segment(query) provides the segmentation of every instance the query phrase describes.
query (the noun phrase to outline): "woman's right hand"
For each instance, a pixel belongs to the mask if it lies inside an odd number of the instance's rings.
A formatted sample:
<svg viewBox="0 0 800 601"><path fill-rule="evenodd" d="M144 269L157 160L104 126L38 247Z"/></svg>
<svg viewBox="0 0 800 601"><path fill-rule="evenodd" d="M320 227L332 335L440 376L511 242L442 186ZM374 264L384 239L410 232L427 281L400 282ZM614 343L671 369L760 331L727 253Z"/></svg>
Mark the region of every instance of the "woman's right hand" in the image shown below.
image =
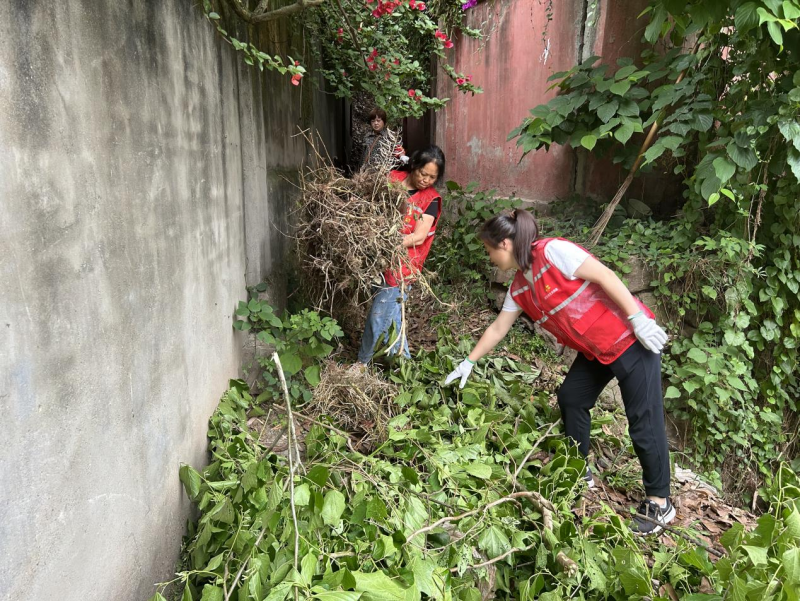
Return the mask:
<svg viewBox="0 0 800 601"><path fill-rule="evenodd" d="M447 377L444 384L449 385L454 381L460 377L461 381L458 388L463 389L469 376L471 373L474 366L474 363L469 360L469 358L467 358L459 364Z"/></svg>

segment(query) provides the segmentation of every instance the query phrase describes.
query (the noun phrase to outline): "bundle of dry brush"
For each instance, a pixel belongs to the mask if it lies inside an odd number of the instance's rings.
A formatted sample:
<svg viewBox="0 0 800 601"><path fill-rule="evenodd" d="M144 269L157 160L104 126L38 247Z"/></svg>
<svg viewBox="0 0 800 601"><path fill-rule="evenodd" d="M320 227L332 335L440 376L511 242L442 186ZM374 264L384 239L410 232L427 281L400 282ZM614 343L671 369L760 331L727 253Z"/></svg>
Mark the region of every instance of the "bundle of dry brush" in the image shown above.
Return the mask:
<svg viewBox="0 0 800 601"><path fill-rule="evenodd" d="M296 217L296 234L301 274L305 290L316 309L325 311L337 318L346 330L363 320L363 306L371 297L373 284L379 281L381 274L390 268L396 270L409 259L407 252L401 245L401 231L407 196L406 191L388 183L387 168L359 172L351 179L346 178L325 159L318 154L317 166L308 169L302 174L300 207Z"/></svg>

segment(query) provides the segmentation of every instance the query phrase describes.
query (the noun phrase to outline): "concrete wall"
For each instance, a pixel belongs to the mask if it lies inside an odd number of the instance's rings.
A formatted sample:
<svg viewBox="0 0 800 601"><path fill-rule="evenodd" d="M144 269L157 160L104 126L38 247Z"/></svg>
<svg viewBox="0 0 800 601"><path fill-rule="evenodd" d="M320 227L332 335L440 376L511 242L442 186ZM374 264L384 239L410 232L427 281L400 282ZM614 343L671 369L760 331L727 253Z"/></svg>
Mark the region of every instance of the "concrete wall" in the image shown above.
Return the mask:
<svg viewBox="0 0 800 601"><path fill-rule="evenodd" d="M0 258L0 398L5 428L0 453L0 598L17 601L105 599L139 601L153 594L153 583L171 578L190 508L177 477L179 463L205 464L207 421L229 379L238 374L240 345L231 328L231 315L247 284L256 284L284 262L287 243L282 232L291 186L280 177L294 170L304 156L303 142L287 137L308 121L311 89L291 87L288 78L247 70L190 2L16 0L0 14ZM284 284L276 277L276 297Z"/></svg>
<svg viewBox="0 0 800 601"><path fill-rule="evenodd" d="M613 195L624 174L609 162L589 160L579 156L569 147L556 146L530 154L520 162L521 151L516 146L516 140L506 141L508 134L520 124L534 106L545 103L556 94L547 78L554 73L571 69L575 64L592 55L599 55L612 64L620 56L637 56L641 50L640 40L645 22L635 18L647 4L647 0L601 0L597 3L598 16L593 27L586 27L587 0L571 0L550 3L539 0L498 0L482 3L468 12L467 25L477 27L489 21L487 42L460 37L452 51L456 70L471 75L475 83L483 87L485 93L472 97L458 93L448 78L440 75L438 95L453 98L447 107L436 115L436 142L445 150L448 161L448 178L464 183L477 180L484 188L494 188L504 194L514 193L526 199L544 201L567 197L574 192L594 196Z"/></svg>

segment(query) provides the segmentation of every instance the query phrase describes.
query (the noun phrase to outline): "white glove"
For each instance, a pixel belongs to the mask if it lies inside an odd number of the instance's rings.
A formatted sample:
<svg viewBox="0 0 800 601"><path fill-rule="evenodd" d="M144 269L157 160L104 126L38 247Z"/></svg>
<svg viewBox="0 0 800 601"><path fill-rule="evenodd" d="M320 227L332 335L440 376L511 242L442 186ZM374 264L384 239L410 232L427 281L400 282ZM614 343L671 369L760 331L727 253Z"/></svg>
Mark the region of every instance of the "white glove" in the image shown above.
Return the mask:
<svg viewBox="0 0 800 601"><path fill-rule="evenodd" d="M635 334L638 339L646 349L659 354L668 338L667 333L653 320L640 311L629 318Z"/></svg>
<svg viewBox="0 0 800 601"><path fill-rule="evenodd" d="M474 366L474 363L467 358L458 365L456 369L451 372L447 377L444 384L448 385L460 377L461 381L458 388L463 389L469 376L471 373Z"/></svg>

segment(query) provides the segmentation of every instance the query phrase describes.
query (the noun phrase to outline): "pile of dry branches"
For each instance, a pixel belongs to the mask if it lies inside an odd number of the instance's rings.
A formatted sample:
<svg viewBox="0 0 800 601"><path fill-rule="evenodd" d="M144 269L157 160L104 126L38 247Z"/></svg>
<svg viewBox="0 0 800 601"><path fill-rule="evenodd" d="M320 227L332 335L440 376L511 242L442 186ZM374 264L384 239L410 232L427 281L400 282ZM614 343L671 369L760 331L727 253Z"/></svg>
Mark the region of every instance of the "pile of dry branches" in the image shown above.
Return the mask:
<svg viewBox="0 0 800 601"><path fill-rule="evenodd" d="M303 409L306 414L316 419L324 415L333 419L334 423L347 432L364 434L359 446L385 440L388 423L394 414L394 399L397 393L396 387L368 370L342 366L333 361L326 361L321 371L320 383L314 388L312 399Z"/></svg>
<svg viewBox="0 0 800 601"><path fill-rule="evenodd" d="M397 270L407 259L407 251L401 247L401 233L407 193L389 184L384 170L360 172L351 179L346 178L326 160L319 160L317 167L307 169L302 175L300 207L296 217L296 233L301 272L306 293L316 309L326 311L341 320L361 314L360 306L371 297L373 285L387 269Z"/></svg>

